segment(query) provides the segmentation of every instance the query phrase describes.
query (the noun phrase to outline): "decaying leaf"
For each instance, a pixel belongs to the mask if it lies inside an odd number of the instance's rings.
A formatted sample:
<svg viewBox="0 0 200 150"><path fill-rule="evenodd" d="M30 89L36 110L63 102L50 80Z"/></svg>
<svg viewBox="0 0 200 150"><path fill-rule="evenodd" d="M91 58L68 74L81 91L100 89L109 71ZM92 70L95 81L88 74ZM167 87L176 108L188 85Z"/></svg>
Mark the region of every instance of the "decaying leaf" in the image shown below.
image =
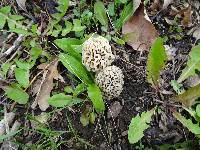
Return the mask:
<svg viewBox="0 0 200 150"><path fill-rule="evenodd" d="M4 117L5 118L1 120L0 123L0 135L6 134L5 133L6 129L6 125L4 124L11 125L12 121L13 122L15 115L15 113L11 112L10 113L6 113Z"/></svg>
<svg viewBox="0 0 200 150"><path fill-rule="evenodd" d="M148 21L145 17L144 8L143 4L141 4L132 17L123 25L122 30L124 40L135 50L144 51L144 50L148 51L150 47L158 35L157 31L156 30L152 23Z"/></svg>
<svg viewBox="0 0 200 150"><path fill-rule="evenodd" d="M192 18L191 17L192 13L191 6L188 6L185 10L184 8L183 14L183 18L181 22L182 25L186 27L187 27L191 26L191 22Z"/></svg>
<svg viewBox="0 0 200 150"><path fill-rule="evenodd" d="M40 109L43 111L44 111L49 107L48 100L50 98L50 94L53 88L53 79L58 79L59 75L60 76L57 69L58 61L58 59L54 59L49 65L43 65L43 67L40 66L39 68L41 68L46 67L43 69L45 69L43 74L43 78L38 91L40 91L37 94L35 102L31 106L34 110L38 103Z"/></svg>
<svg viewBox="0 0 200 150"><path fill-rule="evenodd" d="M120 113L123 107L122 107L118 101L115 101L115 102L111 104L110 108L108 109L107 118L113 118L113 119L117 117Z"/></svg>
<svg viewBox="0 0 200 150"><path fill-rule="evenodd" d="M170 4L174 1L172 0L164 0L163 6L162 9L166 9L169 5Z"/></svg>
<svg viewBox="0 0 200 150"><path fill-rule="evenodd" d="M196 41L200 39L200 28L198 28L194 30L193 35L193 36L196 40Z"/></svg>
<svg viewBox="0 0 200 150"><path fill-rule="evenodd" d="M26 12L28 12L25 5L26 4L26 0L16 0L17 3L19 7L25 11Z"/></svg>
<svg viewBox="0 0 200 150"><path fill-rule="evenodd" d="M179 102L183 103L186 107L190 107L196 99L200 97L200 84L197 85L189 89L183 93L176 96L172 98L174 100L178 102Z"/></svg>

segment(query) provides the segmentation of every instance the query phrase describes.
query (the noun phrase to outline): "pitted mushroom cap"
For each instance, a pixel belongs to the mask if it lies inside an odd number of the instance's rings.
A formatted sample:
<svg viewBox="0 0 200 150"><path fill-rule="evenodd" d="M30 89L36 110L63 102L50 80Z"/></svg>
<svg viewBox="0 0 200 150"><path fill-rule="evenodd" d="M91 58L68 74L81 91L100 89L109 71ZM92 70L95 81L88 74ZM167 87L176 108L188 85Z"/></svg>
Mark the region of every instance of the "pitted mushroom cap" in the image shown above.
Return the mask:
<svg viewBox="0 0 200 150"><path fill-rule="evenodd" d="M124 79L123 81L124 76L121 69L119 67L115 66L111 66L107 67L103 70L99 72L96 76L96 80L95 78L97 84L100 88L105 99L111 99L119 96L121 93L123 89Z"/></svg>
<svg viewBox="0 0 200 150"><path fill-rule="evenodd" d="M109 41L105 38L101 36L96 36L89 38L83 45L82 58L82 62L89 71L97 72L98 71L102 70L108 66L110 66L113 61L114 61L115 57L112 53L111 48L110 44L109 46Z"/></svg>

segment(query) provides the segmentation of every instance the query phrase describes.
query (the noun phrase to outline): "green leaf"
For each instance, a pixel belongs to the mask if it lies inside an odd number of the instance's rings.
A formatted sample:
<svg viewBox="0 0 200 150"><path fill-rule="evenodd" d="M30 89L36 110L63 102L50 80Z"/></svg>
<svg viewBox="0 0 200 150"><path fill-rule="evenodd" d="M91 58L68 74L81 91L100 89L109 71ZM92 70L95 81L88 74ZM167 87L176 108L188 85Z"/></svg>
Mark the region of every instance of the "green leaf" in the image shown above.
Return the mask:
<svg viewBox="0 0 200 150"><path fill-rule="evenodd" d="M199 84L195 86L191 88L190 88L186 91L185 92L174 97L171 99L182 103L186 106L189 107L190 107L196 99L200 97L200 84Z"/></svg>
<svg viewBox="0 0 200 150"><path fill-rule="evenodd" d="M6 92L7 97L15 101L20 104L26 104L28 102L29 96L26 92L24 92L21 88L16 85L12 85L10 86L5 89L5 94Z"/></svg>
<svg viewBox="0 0 200 150"><path fill-rule="evenodd" d="M107 16L105 7L103 2L99 1L97 1L94 5L94 11L96 19L102 24L100 25L106 26L107 29L108 26L108 17Z"/></svg>
<svg viewBox="0 0 200 150"><path fill-rule="evenodd" d="M197 135L199 135L200 133L200 126L197 124L192 123L192 121L188 119L187 119L179 113L178 112L174 112L173 115L176 119L180 121L187 129L188 127L188 130Z"/></svg>
<svg viewBox="0 0 200 150"><path fill-rule="evenodd" d="M74 57L67 54L65 54L61 53L59 56L59 61L61 61L64 66L73 74L79 78L80 80L86 84L91 84L92 82L88 76L88 72L85 67L84 67L80 61L79 61Z"/></svg>
<svg viewBox="0 0 200 150"><path fill-rule="evenodd" d="M189 60L187 61L187 65L180 76L178 80L179 83L183 81L190 76L195 75L195 70L196 70L200 71L200 44L198 45L193 48L192 49L190 53L189 54Z"/></svg>
<svg viewBox="0 0 200 150"><path fill-rule="evenodd" d="M81 57L82 59L81 55L72 48L73 45L81 45L82 43L81 41L75 38L61 38L63 39L58 39L54 40L54 43L60 48L71 55L75 57L81 61Z"/></svg>
<svg viewBox="0 0 200 150"><path fill-rule="evenodd" d="M6 22L6 19L5 18L1 18L0 21L0 29L4 29L3 28ZM1 15L0 14L0 16L1 16Z"/></svg>
<svg viewBox="0 0 200 150"><path fill-rule="evenodd" d="M115 26L116 29L119 30L120 30L124 23L131 17L134 12L133 11L133 1L132 1L130 2L129 3L129 4L125 6L121 14L120 13L120 18L116 21Z"/></svg>
<svg viewBox="0 0 200 150"><path fill-rule="evenodd" d="M155 108L150 110L151 111L143 112L140 117L139 115L139 113L136 117L132 118L131 122L129 126L128 133L128 139L131 144L137 143L144 135L144 133L143 133L149 126L149 124L151 120L151 118L154 113Z"/></svg>
<svg viewBox="0 0 200 150"><path fill-rule="evenodd" d="M199 103L196 107L196 112L199 118L200 116L200 105Z"/></svg>
<svg viewBox="0 0 200 150"><path fill-rule="evenodd" d="M72 96L68 95L63 94L65 93L60 93L55 95L54 95L48 99L48 103L53 106L56 107L60 107L73 106L74 104L82 102L82 100L80 99L73 99Z"/></svg>
<svg viewBox="0 0 200 150"><path fill-rule="evenodd" d="M10 63L3 63L1 67L3 75L4 75L5 78L6 76L8 71L12 64Z"/></svg>
<svg viewBox="0 0 200 150"><path fill-rule="evenodd" d="M10 26L10 31L13 32L18 33L16 34L21 34L27 36L32 35L32 33L27 31L27 30L19 28L11 27Z"/></svg>
<svg viewBox="0 0 200 150"><path fill-rule="evenodd" d="M83 113L82 112L80 119L81 124L85 127L86 126L89 124L89 117L87 112L87 114Z"/></svg>
<svg viewBox="0 0 200 150"><path fill-rule="evenodd" d="M9 14L11 10L11 7L10 6L7 6L0 8L0 12L4 14Z"/></svg>
<svg viewBox="0 0 200 150"><path fill-rule="evenodd" d="M151 47L148 57L147 64L147 78L148 82L152 84L154 86L158 86L160 77L160 73L161 69L165 66L165 62L167 58L167 56L165 52L165 49L163 45L163 41L162 38L157 38L156 40Z"/></svg>
<svg viewBox="0 0 200 150"><path fill-rule="evenodd" d="M173 88L176 92L176 93L180 94L184 92L184 90L181 84L179 83L175 80L171 80L171 82L170 83Z"/></svg>
<svg viewBox="0 0 200 150"><path fill-rule="evenodd" d="M114 16L115 14L115 9L114 2L112 2L108 4L108 12L110 16Z"/></svg>
<svg viewBox="0 0 200 150"><path fill-rule="evenodd" d="M32 68L32 65L29 63L25 61L19 60L15 60L15 62L19 68L26 70L28 70Z"/></svg>
<svg viewBox="0 0 200 150"><path fill-rule="evenodd" d="M27 88L29 85L29 70L27 70L19 68L15 68L15 77L19 84L23 86L25 88Z"/></svg>
<svg viewBox="0 0 200 150"><path fill-rule="evenodd" d="M20 20L24 19L24 17L20 15L10 15L10 18L17 21Z"/></svg>
<svg viewBox="0 0 200 150"><path fill-rule="evenodd" d="M91 124L94 124L96 117L94 112L91 112L89 118L90 116L89 120Z"/></svg>
<svg viewBox="0 0 200 150"><path fill-rule="evenodd" d="M37 59L42 53L42 49L39 47L32 47L30 53L30 54L32 58L33 59Z"/></svg>
<svg viewBox="0 0 200 150"><path fill-rule="evenodd" d="M105 110L105 106L102 96L101 92L99 88L96 84L90 84L87 89L88 91L88 95L92 102L94 107L97 112L103 112Z"/></svg>
<svg viewBox="0 0 200 150"><path fill-rule="evenodd" d="M73 96L75 96L75 97L84 92L85 90L86 92L86 87L84 83L80 83L82 84L78 84L74 90L73 92Z"/></svg>
<svg viewBox="0 0 200 150"><path fill-rule="evenodd" d="M72 31L78 32L83 31L86 27L87 26L82 26L81 23L82 22L78 19L73 19L73 26L74 24Z"/></svg>
<svg viewBox="0 0 200 150"><path fill-rule="evenodd" d="M68 21L65 21L65 26L67 26L63 29L62 30L62 36L64 36L68 34L72 29L72 23Z"/></svg>

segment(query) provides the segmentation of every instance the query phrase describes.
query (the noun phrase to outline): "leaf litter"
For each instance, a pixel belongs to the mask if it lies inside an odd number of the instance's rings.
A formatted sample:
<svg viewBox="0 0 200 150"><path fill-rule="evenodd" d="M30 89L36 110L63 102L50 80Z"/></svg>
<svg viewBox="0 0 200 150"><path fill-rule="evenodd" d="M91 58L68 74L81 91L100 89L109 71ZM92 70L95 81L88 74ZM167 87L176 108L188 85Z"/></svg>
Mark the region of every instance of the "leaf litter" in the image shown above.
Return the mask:
<svg viewBox="0 0 200 150"><path fill-rule="evenodd" d="M58 63L58 59L54 59L49 65L45 64L39 65L38 68L44 70L43 74L42 81L40 84L36 98L32 105L31 104L32 109L35 109L37 105L38 105L41 110L44 111L49 107L48 100L50 97L51 92L53 88L53 79L57 80L60 79L63 83L64 81L64 80L60 74L58 72L57 67Z"/></svg>

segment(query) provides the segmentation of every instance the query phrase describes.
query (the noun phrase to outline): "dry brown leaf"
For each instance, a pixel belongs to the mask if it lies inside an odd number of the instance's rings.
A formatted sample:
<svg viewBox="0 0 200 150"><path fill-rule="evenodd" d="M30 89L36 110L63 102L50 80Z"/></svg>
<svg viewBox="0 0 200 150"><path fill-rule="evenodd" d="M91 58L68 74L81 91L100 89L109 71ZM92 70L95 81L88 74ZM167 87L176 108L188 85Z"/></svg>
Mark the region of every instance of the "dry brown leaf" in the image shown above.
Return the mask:
<svg viewBox="0 0 200 150"><path fill-rule="evenodd" d="M150 8L150 10L154 12L154 13L160 10L161 8L161 1L159 0L154 0L151 5Z"/></svg>
<svg viewBox="0 0 200 150"><path fill-rule="evenodd" d="M166 9L169 5L170 4L174 1L172 0L164 0L163 6L162 9Z"/></svg>
<svg viewBox="0 0 200 150"><path fill-rule="evenodd" d="M17 3L19 7L25 11L26 12L27 12L26 5L25 7L26 1L27 0L16 0Z"/></svg>
<svg viewBox="0 0 200 150"><path fill-rule="evenodd" d="M191 10L191 6L187 7L185 10L184 8L183 15L183 20L181 22L182 25L186 27L192 26L191 25L192 20L191 17L192 13Z"/></svg>
<svg viewBox="0 0 200 150"><path fill-rule="evenodd" d="M37 94L35 102L32 105L32 107L34 110L38 103L40 109L43 111L44 111L49 107L48 100L50 96L50 94L53 88L53 79L58 79L59 75L60 76L57 69L58 61L57 59L54 59L49 65L45 67L45 70L43 74L43 78L38 91L40 91Z"/></svg>
<svg viewBox="0 0 200 150"><path fill-rule="evenodd" d="M144 51L144 50L148 51L150 47L156 38L157 38L158 34L155 28L152 23L145 19L144 7L143 4L141 4L132 17L123 25L122 30L123 36L126 42L135 50Z"/></svg>

